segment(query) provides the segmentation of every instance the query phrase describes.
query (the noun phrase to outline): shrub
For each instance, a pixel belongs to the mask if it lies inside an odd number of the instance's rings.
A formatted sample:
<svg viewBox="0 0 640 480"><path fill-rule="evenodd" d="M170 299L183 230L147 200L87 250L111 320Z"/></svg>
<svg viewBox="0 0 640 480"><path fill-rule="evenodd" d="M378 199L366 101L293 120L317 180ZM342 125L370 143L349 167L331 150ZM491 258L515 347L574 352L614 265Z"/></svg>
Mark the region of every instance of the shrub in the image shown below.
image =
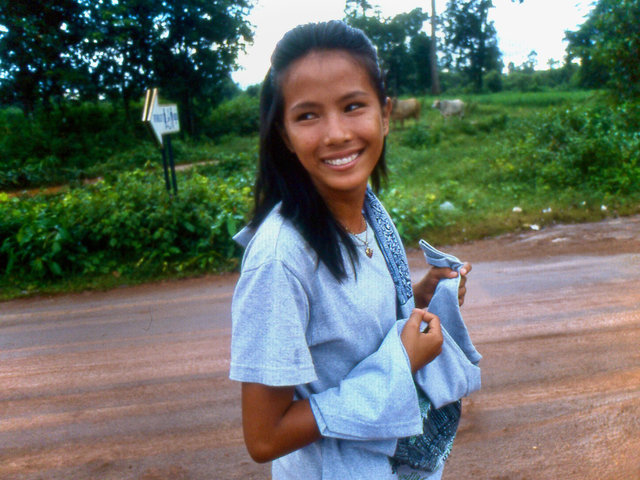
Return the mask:
<svg viewBox="0 0 640 480"><path fill-rule="evenodd" d="M421 149L437 144L440 140L440 130L438 129L434 131L424 124L422 123L414 123L400 135L400 142L404 145L414 149Z"/></svg>
<svg viewBox="0 0 640 480"><path fill-rule="evenodd" d="M485 79L485 83L487 87L490 92L497 92L502 91L503 87L502 80L502 75L499 71L492 70L486 74Z"/></svg>
<svg viewBox="0 0 640 480"><path fill-rule="evenodd" d="M167 194L160 170L137 170L119 175L114 181L101 181L89 187L73 189L61 195L26 198L9 198L5 193L0 199L0 268L3 282L25 284L30 282L45 283L58 279L114 273L132 278L189 271L207 271L229 266L229 262L236 262L240 251L231 238L242 224L249 208L252 173L208 177L196 171L180 176L178 196L172 197Z"/></svg>
<svg viewBox="0 0 640 480"><path fill-rule="evenodd" d="M0 155L3 159L0 169L0 189L20 188L59 183L86 177L86 170L93 169L110 157L123 152L137 145L142 138L148 141L148 135L140 121L128 123L122 111L106 103L85 103L68 105L50 112L39 112L31 118L25 117L21 112L11 109L0 110L0 117Z"/></svg>
<svg viewBox="0 0 640 480"><path fill-rule="evenodd" d="M259 129L259 98L245 94L241 94L221 104L215 108L208 118L204 131L209 137L214 138L229 134L236 135L253 135L257 133Z"/></svg>
<svg viewBox="0 0 640 480"><path fill-rule="evenodd" d="M529 121L525 128L529 132L516 146L515 157L520 161L513 172L519 180L529 181L560 188L583 186L595 191L628 193L640 191L640 137L637 133L637 124L640 118L640 107L636 104L627 104L617 107L606 105L588 105L556 110L538 116L536 120Z"/></svg>

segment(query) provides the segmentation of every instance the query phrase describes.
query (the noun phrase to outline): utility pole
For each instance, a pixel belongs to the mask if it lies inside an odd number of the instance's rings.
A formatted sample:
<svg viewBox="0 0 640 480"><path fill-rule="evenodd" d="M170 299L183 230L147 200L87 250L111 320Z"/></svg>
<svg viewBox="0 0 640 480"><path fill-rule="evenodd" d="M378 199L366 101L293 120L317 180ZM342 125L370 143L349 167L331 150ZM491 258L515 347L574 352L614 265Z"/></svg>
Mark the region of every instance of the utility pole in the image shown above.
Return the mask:
<svg viewBox="0 0 640 480"><path fill-rule="evenodd" d="M439 95L441 92L437 61L437 42L436 37L437 21L435 5L435 0L431 0L431 34L430 57L431 79L431 91L433 95Z"/></svg>

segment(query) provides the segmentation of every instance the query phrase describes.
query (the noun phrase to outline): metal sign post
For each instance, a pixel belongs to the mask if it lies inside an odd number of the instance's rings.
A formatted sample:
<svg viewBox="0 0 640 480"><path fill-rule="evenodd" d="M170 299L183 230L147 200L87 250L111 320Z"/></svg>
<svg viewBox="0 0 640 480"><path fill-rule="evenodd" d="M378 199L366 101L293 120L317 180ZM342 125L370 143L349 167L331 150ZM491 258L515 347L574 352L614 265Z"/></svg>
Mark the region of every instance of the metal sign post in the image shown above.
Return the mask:
<svg viewBox="0 0 640 480"><path fill-rule="evenodd" d="M147 89L142 119L150 128L160 146L163 148L163 164L166 187L169 194L171 189L168 171L170 167L174 195L177 194L177 185L174 161L171 143L170 133L177 133L180 129L177 105L172 104L168 105L160 105L158 102L158 88ZM166 136L166 143L162 141L165 134Z"/></svg>

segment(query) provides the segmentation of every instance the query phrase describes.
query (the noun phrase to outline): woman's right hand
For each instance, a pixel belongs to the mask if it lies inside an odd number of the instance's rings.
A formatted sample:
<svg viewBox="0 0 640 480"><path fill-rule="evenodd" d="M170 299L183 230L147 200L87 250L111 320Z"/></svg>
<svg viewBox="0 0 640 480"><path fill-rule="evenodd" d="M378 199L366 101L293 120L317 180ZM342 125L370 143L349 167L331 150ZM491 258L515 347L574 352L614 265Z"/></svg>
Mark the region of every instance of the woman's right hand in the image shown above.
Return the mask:
<svg viewBox="0 0 640 480"><path fill-rule="evenodd" d="M415 373L438 356L442 350L443 337L439 318L435 315L424 310L415 308L403 329L401 335L401 340L409 357L412 373ZM419 329L423 321L428 323L428 327L425 334Z"/></svg>

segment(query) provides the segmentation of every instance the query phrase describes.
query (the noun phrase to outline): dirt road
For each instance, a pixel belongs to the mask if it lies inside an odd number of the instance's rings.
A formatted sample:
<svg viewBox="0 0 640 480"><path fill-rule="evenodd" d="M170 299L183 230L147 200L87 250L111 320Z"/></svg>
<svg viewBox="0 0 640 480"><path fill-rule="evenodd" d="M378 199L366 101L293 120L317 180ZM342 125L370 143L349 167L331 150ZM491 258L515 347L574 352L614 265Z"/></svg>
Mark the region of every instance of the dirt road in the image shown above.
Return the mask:
<svg viewBox="0 0 640 480"><path fill-rule="evenodd" d="M238 386L227 379L229 348L229 307L235 276L231 275L91 293L0 303L0 479L200 480L205 479L268 479L268 465L255 465L244 451L241 431ZM640 216L588 225L560 226L446 249L474 263L469 280L469 293L463 311L475 342L482 355L483 389L465 400L460 430L444 476L445 480L567 480L640 480ZM414 277L424 273L423 261L416 252L409 253Z"/></svg>

